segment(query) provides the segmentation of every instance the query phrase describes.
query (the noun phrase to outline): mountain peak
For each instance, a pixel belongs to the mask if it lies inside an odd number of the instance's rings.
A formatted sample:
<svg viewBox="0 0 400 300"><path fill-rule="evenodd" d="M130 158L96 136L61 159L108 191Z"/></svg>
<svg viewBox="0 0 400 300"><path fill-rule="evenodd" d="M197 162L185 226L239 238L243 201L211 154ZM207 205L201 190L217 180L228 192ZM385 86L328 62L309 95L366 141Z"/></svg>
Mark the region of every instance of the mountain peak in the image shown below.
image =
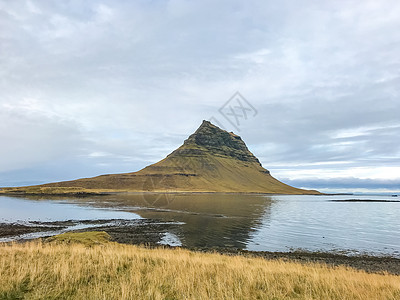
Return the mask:
<svg viewBox="0 0 400 300"><path fill-rule="evenodd" d="M210 122L205 120L204 119L202 123L199 127L193 134L189 136L187 140L185 140L185 144L189 144L194 143L201 146L205 146L207 145L214 146L218 146L217 142L221 145L223 144L221 138L223 137L227 138L227 132L221 129Z"/></svg>
<svg viewBox="0 0 400 300"><path fill-rule="evenodd" d="M190 137L197 135L208 134L212 133L225 132L225 130L220 129L220 128L213 124L209 121L205 120L203 120L201 125L199 127L188 139L190 139Z"/></svg>
<svg viewBox="0 0 400 300"><path fill-rule="evenodd" d="M232 132L228 132L216 126L208 121L204 120L200 126L184 143L183 147L193 145L204 149L215 155L226 156L245 161L255 162L260 164L258 160L248 149L246 145L240 137Z"/></svg>

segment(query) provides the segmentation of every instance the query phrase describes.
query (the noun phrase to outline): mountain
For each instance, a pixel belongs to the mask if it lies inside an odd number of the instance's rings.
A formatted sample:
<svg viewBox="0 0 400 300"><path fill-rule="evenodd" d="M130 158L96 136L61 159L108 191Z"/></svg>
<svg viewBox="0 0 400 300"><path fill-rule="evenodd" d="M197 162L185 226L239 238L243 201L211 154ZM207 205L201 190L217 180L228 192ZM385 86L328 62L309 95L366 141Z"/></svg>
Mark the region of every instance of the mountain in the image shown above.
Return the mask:
<svg viewBox="0 0 400 300"><path fill-rule="evenodd" d="M58 193L83 191L84 193L101 191L110 192L120 192L124 191L139 192L218 192L296 194L319 194L319 192L294 188L279 181L270 175L269 171L262 167L261 163L249 150L241 138L233 133L225 131L207 121L203 121L200 127L177 149L162 160L139 171L131 173L106 175L76 180L48 184L32 187L14 189L14 192L22 192L24 188L26 193Z"/></svg>

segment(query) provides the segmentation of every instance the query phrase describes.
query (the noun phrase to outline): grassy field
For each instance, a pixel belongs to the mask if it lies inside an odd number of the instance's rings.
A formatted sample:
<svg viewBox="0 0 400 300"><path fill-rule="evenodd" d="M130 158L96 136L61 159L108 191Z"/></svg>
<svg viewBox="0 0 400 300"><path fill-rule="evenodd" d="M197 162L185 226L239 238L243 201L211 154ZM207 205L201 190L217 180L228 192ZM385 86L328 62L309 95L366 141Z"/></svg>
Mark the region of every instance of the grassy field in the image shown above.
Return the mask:
<svg viewBox="0 0 400 300"><path fill-rule="evenodd" d="M20 244L0 244L0 299L363 299L400 299L400 277L386 274L371 274L342 267L333 268L322 265L309 265L280 261L270 261L259 258L249 258L208 253L196 253L181 249L155 249L107 242L107 233L95 233L66 234L45 243L39 241Z"/></svg>

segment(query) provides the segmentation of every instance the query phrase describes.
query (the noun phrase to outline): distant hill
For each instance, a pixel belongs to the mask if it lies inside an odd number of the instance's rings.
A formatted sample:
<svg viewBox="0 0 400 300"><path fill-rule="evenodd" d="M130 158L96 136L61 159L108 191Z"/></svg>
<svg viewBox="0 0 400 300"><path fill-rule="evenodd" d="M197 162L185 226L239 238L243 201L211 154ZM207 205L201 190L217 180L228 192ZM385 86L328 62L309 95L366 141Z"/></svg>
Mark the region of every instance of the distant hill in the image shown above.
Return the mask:
<svg viewBox="0 0 400 300"><path fill-rule="evenodd" d="M225 131L207 121L203 121L200 127L177 149L162 160L139 171L131 173L105 175L77 180L54 183L30 187L3 189L3 192L28 193L74 193L121 192L125 191L132 192L218 192L241 193L265 193L288 194L320 194L316 191L294 188L279 181L270 175L269 171L263 168L259 161L249 150L240 137L231 132Z"/></svg>

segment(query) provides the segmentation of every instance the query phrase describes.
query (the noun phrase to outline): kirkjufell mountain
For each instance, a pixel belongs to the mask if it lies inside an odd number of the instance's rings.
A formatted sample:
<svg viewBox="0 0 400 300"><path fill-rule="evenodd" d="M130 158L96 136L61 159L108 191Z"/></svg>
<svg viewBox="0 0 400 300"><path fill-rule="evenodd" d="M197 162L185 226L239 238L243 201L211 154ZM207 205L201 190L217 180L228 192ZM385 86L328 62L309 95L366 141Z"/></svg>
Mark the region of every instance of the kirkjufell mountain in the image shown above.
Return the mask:
<svg viewBox="0 0 400 300"><path fill-rule="evenodd" d="M94 177L28 187L2 189L5 193L49 193L54 194L77 193L128 192L214 192L247 193L301 194L320 194L313 190L305 190L292 187L283 183L271 176L269 171L262 167L261 163L249 150L241 138L233 133L223 130L207 121L203 121L200 127L177 149L162 160L139 171L131 173L104 175Z"/></svg>

